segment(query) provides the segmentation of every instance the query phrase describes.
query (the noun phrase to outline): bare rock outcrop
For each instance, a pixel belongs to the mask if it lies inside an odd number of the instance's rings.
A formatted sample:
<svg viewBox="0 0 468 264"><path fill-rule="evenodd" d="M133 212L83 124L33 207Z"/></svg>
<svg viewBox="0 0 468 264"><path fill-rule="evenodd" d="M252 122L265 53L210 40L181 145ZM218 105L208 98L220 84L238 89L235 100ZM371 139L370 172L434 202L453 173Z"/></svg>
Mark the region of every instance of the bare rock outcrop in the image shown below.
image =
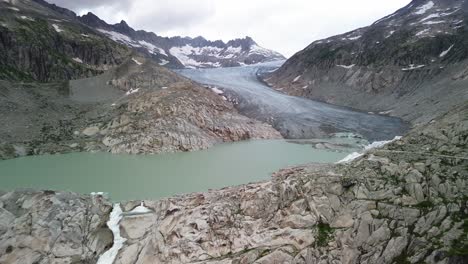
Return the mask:
<svg viewBox="0 0 468 264"><path fill-rule="evenodd" d="M127 243L120 252L116 263L422 263L462 263L467 260L468 233L466 228L468 221L467 193L468 137L468 107L456 110L435 124L416 129L403 139L380 149L373 150L351 164L339 165L310 165L282 170L274 175L272 181L227 188L221 190L177 197L156 201L145 201L146 206L152 209L154 213L124 218L120 225ZM133 202L123 206L129 211L137 203Z"/></svg>
<svg viewBox="0 0 468 264"><path fill-rule="evenodd" d="M43 264L50 263L95 263L100 255L112 245L113 237L106 225L111 208L108 202L100 197L83 196L71 193L64 192L42 191L44 192L24 190L0 194L0 263L4 264L17 263L39 263Z"/></svg>

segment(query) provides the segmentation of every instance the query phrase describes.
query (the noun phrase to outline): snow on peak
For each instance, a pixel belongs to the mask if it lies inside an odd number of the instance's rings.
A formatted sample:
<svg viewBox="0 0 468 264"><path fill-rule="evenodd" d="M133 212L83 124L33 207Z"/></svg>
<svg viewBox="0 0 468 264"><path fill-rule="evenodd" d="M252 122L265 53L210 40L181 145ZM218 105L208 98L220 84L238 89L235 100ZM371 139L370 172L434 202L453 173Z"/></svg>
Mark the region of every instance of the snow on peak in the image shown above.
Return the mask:
<svg viewBox="0 0 468 264"><path fill-rule="evenodd" d="M211 56L216 58L220 58L220 52L224 49L210 46L202 47L194 47L188 44L184 46L172 47L169 51L169 53L178 59L184 66L188 68L209 67L209 66L214 67L219 67L222 65L218 62L200 62L194 59L193 56Z"/></svg>
<svg viewBox="0 0 468 264"><path fill-rule="evenodd" d="M163 49L145 41L140 40L138 43L147 49L151 54L158 53L163 55L168 56L164 49Z"/></svg>
<svg viewBox="0 0 468 264"><path fill-rule="evenodd" d="M448 49L442 52L439 56L441 58L447 55L451 50L454 46L455 45L451 45Z"/></svg>
<svg viewBox="0 0 468 264"><path fill-rule="evenodd" d="M425 14L426 12L434 7L434 2L432 1L430 1L425 4L419 7L418 7L416 12L414 12L415 14L420 15Z"/></svg>
<svg viewBox="0 0 468 264"><path fill-rule="evenodd" d="M107 36L114 41L128 45L134 47L141 47L141 45L136 42L130 38L130 37L120 33L112 31L108 31L103 29L98 29L96 30Z"/></svg>

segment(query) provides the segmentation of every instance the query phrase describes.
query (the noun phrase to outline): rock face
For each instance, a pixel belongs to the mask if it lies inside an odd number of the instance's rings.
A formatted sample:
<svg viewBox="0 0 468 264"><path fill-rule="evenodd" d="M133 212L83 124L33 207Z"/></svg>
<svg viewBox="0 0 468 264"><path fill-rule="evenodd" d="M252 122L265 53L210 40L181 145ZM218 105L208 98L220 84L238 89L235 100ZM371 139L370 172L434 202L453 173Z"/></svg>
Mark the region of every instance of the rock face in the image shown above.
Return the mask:
<svg viewBox="0 0 468 264"><path fill-rule="evenodd" d="M283 170L275 174L272 181L171 198L155 202L145 200L145 205L155 213L125 217L121 224L122 233L127 240L115 263L465 263L467 259L468 235L467 172L468 104L431 125L415 129L406 137L381 149L374 150L350 164L340 165L310 165ZM132 202L124 205L125 210L130 210L140 202Z"/></svg>
<svg viewBox="0 0 468 264"><path fill-rule="evenodd" d="M113 238L111 231L105 227L111 208L110 204L101 197L80 196L76 194L63 192L57 193L50 191L39 192L35 191L15 191L17 192L1 193L0 200L0 263L8 264L13 263L96 263L98 257L112 245Z"/></svg>
<svg viewBox="0 0 468 264"><path fill-rule="evenodd" d="M104 36L81 24L70 20L64 15L37 3L26 0L19 0L15 1L0 1L0 79L5 80L38 81L50 81L74 79L82 77L88 77L98 74L111 67L120 64L131 51L126 46L120 45Z"/></svg>
<svg viewBox="0 0 468 264"><path fill-rule="evenodd" d="M467 98L468 41L467 32L468 2L464 0L415 0L405 7L369 26L323 40L316 41L292 57L277 71L264 79L275 88L291 94L374 112L396 116L412 122L427 122L439 114L449 111L453 105L464 102Z"/></svg>

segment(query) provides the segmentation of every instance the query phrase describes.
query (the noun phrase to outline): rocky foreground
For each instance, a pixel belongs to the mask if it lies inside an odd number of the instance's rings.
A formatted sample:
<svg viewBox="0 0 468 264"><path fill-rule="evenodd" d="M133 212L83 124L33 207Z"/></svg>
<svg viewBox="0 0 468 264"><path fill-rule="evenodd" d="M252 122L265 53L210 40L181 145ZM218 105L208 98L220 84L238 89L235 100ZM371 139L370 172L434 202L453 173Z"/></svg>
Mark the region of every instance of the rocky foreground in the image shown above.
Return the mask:
<svg viewBox="0 0 468 264"><path fill-rule="evenodd" d="M379 149L372 150L350 164L330 165L309 165L286 169L274 174L270 181L181 196L155 201L143 201L152 212L136 215L127 213L138 205L140 201L122 203L124 215L120 223L121 234L126 240L114 263L467 263L468 257L468 106L468 103L430 124L415 129L402 139ZM17 191L3 194L0 201L0 263L94 263L101 254L112 245L112 234L105 226L112 205L99 196L82 196L68 193Z"/></svg>

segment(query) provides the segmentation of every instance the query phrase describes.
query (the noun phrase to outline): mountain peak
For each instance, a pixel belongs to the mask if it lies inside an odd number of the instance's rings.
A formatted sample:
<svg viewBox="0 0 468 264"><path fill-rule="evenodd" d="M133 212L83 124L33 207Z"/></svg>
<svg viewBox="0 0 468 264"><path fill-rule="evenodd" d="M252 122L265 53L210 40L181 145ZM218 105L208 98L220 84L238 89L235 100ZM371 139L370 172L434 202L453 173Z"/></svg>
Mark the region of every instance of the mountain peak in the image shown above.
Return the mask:
<svg viewBox="0 0 468 264"><path fill-rule="evenodd" d="M108 24L93 13L92 12L88 12L88 13L80 17L78 17L78 19L88 26L97 27L102 27L107 25Z"/></svg>

